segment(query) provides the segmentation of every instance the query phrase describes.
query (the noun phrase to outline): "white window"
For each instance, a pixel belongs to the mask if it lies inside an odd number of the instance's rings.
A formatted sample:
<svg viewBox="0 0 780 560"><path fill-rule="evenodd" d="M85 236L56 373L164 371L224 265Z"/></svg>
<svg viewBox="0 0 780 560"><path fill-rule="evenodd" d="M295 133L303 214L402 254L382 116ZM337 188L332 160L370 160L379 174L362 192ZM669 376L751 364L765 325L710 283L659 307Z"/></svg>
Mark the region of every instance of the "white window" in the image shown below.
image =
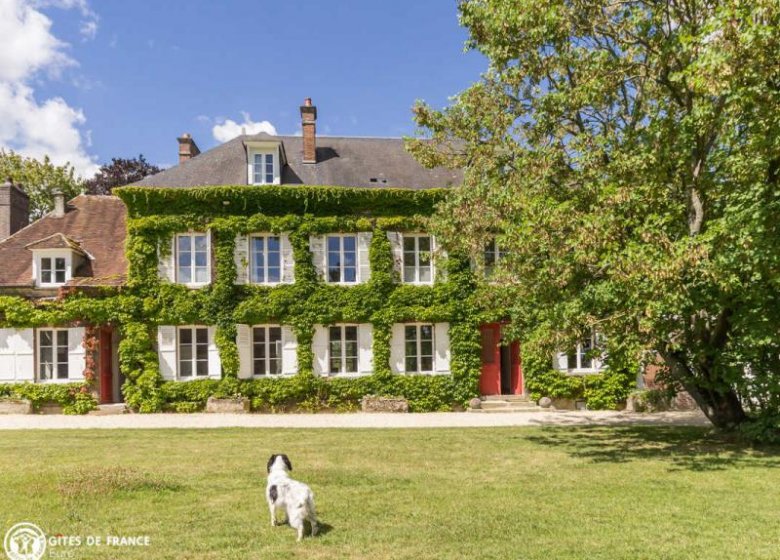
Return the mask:
<svg viewBox="0 0 780 560"><path fill-rule="evenodd" d="M251 282L263 284L275 284L281 282L282 274L281 241L279 236L267 235L261 236L252 236L250 242Z"/></svg>
<svg viewBox="0 0 780 560"><path fill-rule="evenodd" d="M58 250L42 249L33 251L33 274L37 287L56 287L65 285L72 277L72 271L75 266L73 252L68 250Z"/></svg>
<svg viewBox="0 0 780 560"><path fill-rule="evenodd" d="M41 257L41 285L52 284L60 285L66 283L66 259L62 257Z"/></svg>
<svg viewBox="0 0 780 560"><path fill-rule="evenodd" d="M329 374L354 374L358 372L358 325L337 325L329 327L329 345L328 349L329 369Z"/></svg>
<svg viewBox="0 0 780 560"><path fill-rule="evenodd" d="M254 376L277 375L282 374L282 329L278 326L259 326L252 328L252 373Z"/></svg>
<svg viewBox="0 0 780 560"><path fill-rule="evenodd" d="M492 275L498 262L507 254L502 250L494 239L485 244L483 253L484 263L484 271L486 278Z"/></svg>
<svg viewBox="0 0 780 560"><path fill-rule="evenodd" d="M69 377L69 334L67 329L42 329L38 331L38 351L39 381L62 380L67 380Z"/></svg>
<svg viewBox="0 0 780 560"><path fill-rule="evenodd" d="M178 335L178 370L179 376L183 378L206 377L209 375L209 339L207 327L180 327Z"/></svg>
<svg viewBox="0 0 780 560"><path fill-rule="evenodd" d="M418 324L414 325L405 325L404 330L405 354L405 371L408 373L431 373L434 369L434 328L432 324Z"/></svg>
<svg viewBox="0 0 780 560"><path fill-rule="evenodd" d="M208 284L210 280L209 235L204 233L191 233L176 235L176 278L178 283L189 285L201 285Z"/></svg>
<svg viewBox="0 0 780 560"><path fill-rule="evenodd" d="M558 369L565 370L572 374L583 373L596 373L605 369L604 359L604 337L599 333L593 333L591 336L583 340L567 352L558 354Z"/></svg>
<svg viewBox="0 0 780 560"><path fill-rule="evenodd" d="M275 171L274 154L269 152L263 153L253 153L252 166L252 184L275 184Z"/></svg>
<svg viewBox="0 0 780 560"><path fill-rule="evenodd" d="M357 235L329 235L327 238L327 281L333 283L357 283Z"/></svg>
<svg viewBox="0 0 780 560"><path fill-rule="evenodd" d="M403 234L403 281L406 283L427 284L433 282L432 249L432 237L427 235L413 235Z"/></svg>

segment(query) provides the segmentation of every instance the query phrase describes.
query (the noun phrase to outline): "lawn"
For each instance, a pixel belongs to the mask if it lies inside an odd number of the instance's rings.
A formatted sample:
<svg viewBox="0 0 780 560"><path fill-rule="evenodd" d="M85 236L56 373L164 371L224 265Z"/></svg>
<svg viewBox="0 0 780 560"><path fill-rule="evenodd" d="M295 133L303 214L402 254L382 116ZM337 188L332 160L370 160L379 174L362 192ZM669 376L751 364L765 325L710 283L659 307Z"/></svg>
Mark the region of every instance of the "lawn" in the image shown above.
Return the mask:
<svg viewBox="0 0 780 560"><path fill-rule="evenodd" d="M641 428L593 427L393 430L193 430L0 432L0 539L10 525L24 520L39 524L49 535L149 535L150 547L48 547L62 558L208 559L333 558L412 559L687 558L779 558L780 549L780 448L753 449L712 438L703 428ZM312 485L325 531L321 536L298 544L290 526L272 528L263 496L266 458L273 452L285 452L293 459L294 475Z"/></svg>

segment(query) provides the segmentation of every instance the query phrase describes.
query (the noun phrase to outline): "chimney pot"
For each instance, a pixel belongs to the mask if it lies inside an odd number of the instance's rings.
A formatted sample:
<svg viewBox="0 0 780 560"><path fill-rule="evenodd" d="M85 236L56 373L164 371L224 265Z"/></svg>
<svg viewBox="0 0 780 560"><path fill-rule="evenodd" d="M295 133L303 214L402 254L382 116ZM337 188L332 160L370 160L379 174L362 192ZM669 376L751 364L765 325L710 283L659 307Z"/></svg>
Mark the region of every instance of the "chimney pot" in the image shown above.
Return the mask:
<svg viewBox="0 0 780 560"><path fill-rule="evenodd" d="M316 127L317 111L316 106L312 105L311 98L306 98L303 105L300 108L301 119L302 123L303 143L303 163L316 163Z"/></svg>
<svg viewBox="0 0 780 560"><path fill-rule="evenodd" d="M58 189L52 193L54 200L54 217L60 218L65 216L65 196L63 192Z"/></svg>
<svg viewBox="0 0 780 560"><path fill-rule="evenodd" d="M200 150L190 134L185 132L178 138L177 138L179 146L179 165L200 154Z"/></svg>

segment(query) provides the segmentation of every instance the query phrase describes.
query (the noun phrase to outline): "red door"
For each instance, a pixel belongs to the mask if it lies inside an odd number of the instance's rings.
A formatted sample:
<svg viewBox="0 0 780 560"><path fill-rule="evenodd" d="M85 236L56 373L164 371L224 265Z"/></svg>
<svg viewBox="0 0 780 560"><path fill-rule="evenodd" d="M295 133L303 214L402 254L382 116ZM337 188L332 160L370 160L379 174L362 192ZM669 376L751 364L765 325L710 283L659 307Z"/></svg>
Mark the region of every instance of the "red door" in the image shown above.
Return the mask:
<svg viewBox="0 0 780 560"><path fill-rule="evenodd" d="M497 395L501 394L501 354L500 349L501 329L499 324L488 324L481 327L482 365L480 380L480 392L484 395Z"/></svg>
<svg viewBox="0 0 780 560"><path fill-rule="evenodd" d="M104 327L100 329L99 347L100 357L99 364L100 386L100 400L101 404L113 403L113 386L112 355L112 330L108 327Z"/></svg>

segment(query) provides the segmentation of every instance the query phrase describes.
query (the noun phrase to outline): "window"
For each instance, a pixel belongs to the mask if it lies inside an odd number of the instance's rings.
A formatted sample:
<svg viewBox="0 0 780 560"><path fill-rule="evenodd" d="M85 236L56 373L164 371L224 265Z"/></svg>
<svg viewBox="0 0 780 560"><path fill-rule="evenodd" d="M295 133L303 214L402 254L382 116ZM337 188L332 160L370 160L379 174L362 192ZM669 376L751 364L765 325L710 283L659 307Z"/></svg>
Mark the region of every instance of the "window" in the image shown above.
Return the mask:
<svg viewBox="0 0 780 560"><path fill-rule="evenodd" d="M264 326L252 328L252 333L253 355L252 359L253 369L252 371L254 376L274 375L278 375L282 373L282 340L281 327Z"/></svg>
<svg viewBox="0 0 780 560"><path fill-rule="evenodd" d="M66 259L61 257L52 258L50 257L43 257L41 260L41 284L54 284L52 285L63 284L66 282Z"/></svg>
<svg viewBox="0 0 780 560"><path fill-rule="evenodd" d="M274 163L274 155L271 153L255 153L253 156L253 164L252 168L253 178L253 184L272 184L275 182Z"/></svg>
<svg viewBox="0 0 780 560"><path fill-rule="evenodd" d="M208 328L204 327L183 327L179 329L178 352L178 368L179 376L183 378L204 377L208 377Z"/></svg>
<svg viewBox="0 0 780 560"><path fill-rule="evenodd" d="M253 236L251 239L251 282L255 283L268 284L279 283L281 280L281 264L280 237L276 236Z"/></svg>
<svg viewBox="0 0 780 560"><path fill-rule="evenodd" d="M567 352L567 367L569 370L592 371L599 371L605 368L602 357L604 345L603 335L594 332L590 337L585 339L574 348Z"/></svg>
<svg viewBox="0 0 780 560"><path fill-rule="evenodd" d="M327 277L329 282L338 283L353 283L357 282L357 268L356 235L332 235L327 237Z"/></svg>
<svg viewBox="0 0 780 560"><path fill-rule="evenodd" d="M39 331L38 346L39 379L42 381L61 379L68 379L68 331L65 329L48 329Z"/></svg>
<svg viewBox="0 0 780 560"><path fill-rule="evenodd" d="M426 235L403 235L403 276L404 282L411 283L428 283L432 282L432 260L431 256L432 238Z"/></svg>
<svg viewBox="0 0 780 560"><path fill-rule="evenodd" d="M347 373L358 373L358 327L353 325L347 325L345 326L331 326L329 329L329 373L334 374Z"/></svg>
<svg viewBox="0 0 780 560"><path fill-rule="evenodd" d="M421 373L432 372L434 362L433 355L433 325L429 324L422 324L418 325L405 325L405 371L408 373Z"/></svg>
<svg viewBox="0 0 780 560"><path fill-rule="evenodd" d="M492 275L499 260L501 260L507 254L498 245L494 239L485 244L483 255L484 257L484 268L485 276L488 277Z"/></svg>
<svg viewBox="0 0 780 560"><path fill-rule="evenodd" d="M196 233L194 234L181 234L177 236L177 281L183 284L196 285L209 283L209 243L207 234Z"/></svg>

